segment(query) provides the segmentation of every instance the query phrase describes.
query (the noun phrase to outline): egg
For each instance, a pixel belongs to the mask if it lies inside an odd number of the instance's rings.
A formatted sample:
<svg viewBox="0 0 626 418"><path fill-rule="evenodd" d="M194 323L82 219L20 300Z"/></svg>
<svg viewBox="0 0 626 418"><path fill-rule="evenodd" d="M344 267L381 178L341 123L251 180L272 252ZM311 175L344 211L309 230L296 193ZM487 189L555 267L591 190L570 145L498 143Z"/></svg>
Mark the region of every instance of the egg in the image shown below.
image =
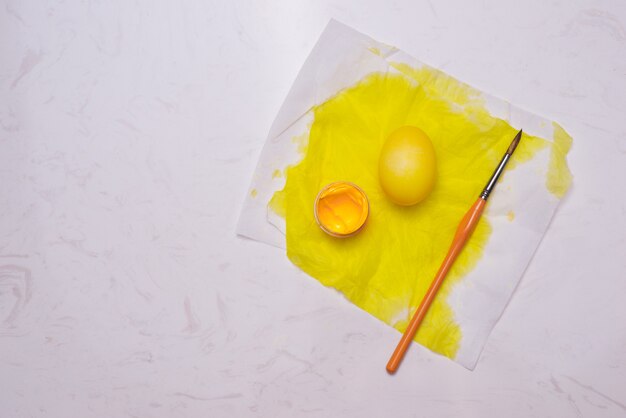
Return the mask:
<svg viewBox="0 0 626 418"><path fill-rule="evenodd" d="M420 129L414 126L402 126L391 133L386 140L381 150L379 160L379 179L381 187L390 200L399 205L408 206L416 204L424 200L431 192L435 184L436 176L436 159L434 147L429 137Z"/></svg>

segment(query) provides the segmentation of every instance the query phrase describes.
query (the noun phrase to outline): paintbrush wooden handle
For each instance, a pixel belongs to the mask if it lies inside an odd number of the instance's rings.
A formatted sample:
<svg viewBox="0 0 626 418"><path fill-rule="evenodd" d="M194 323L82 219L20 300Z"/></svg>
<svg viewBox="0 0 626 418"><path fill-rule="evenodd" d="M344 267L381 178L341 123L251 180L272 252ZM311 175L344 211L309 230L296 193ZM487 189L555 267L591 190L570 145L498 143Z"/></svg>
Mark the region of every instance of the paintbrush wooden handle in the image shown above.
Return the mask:
<svg viewBox="0 0 626 418"><path fill-rule="evenodd" d="M404 356L406 351L414 337L435 296L450 268L474 230L482 214L486 200L479 198L468 211L460 222L449 250L431 285L418 308L414 314L409 324L388 363L386 368L389 373L394 373L397 369Z"/></svg>

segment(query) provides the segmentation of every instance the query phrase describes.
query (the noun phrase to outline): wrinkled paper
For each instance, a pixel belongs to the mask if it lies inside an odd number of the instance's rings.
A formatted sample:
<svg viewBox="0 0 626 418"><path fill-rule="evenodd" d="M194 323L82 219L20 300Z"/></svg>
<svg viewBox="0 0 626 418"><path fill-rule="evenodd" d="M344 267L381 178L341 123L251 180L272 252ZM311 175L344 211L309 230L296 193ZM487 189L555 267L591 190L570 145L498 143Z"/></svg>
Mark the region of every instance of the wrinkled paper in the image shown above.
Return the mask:
<svg viewBox="0 0 626 418"><path fill-rule="evenodd" d="M281 248L285 248L285 219L267 206L274 194L285 186L285 172L287 167L297 164L302 158L314 114L314 108L373 73L398 73L398 65L405 65L418 69L427 65L397 49L374 40L336 21L331 21L325 30L301 69L271 128L254 174L253 179L241 212L237 234ZM545 177L553 164L555 149L561 152L563 159L568 150L553 146L539 151L531 160L521 164L502 178L495 193L491 197L483 216L487 218L492 229L480 260L447 295L447 301L462 332L462 339L453 359L467 368L473 369L489 334L504 310L543 236L562 196L550 189ZM529 134L551 141L565 132L551 121L518 108L503 100L478 91L490 114ZM506 215L515 212L515 223ZM437 258L442 260L445 254L437 254Z"/></svg>

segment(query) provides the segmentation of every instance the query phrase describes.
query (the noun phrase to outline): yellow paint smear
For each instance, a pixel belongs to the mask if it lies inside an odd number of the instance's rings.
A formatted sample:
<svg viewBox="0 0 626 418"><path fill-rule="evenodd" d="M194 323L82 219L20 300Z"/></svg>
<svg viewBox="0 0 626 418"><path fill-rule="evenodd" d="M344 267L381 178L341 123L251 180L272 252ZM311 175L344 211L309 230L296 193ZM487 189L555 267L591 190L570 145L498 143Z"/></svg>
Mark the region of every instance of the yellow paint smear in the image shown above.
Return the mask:
<svg viewBox="0 0 626 418"><path fill-rule="evenodd" d="M511 210L507 213L507 217L508 221L512 222L515 218L515 214L513 210Z"/></svg>
<svg viewBox="0 0 626 418"><path fill-rule="evenodd" d="M272 210L272 211L280 216L285 219L287 219L286 210L287 210L286 205L286 197L287 195L285 189L274 193L268 204L268 208Z"/></svg>
<svg viewBox="0 0 626 418"><path fill-rule="evenodd" d="M287 169L285 189L274 194L269 207L286 218L287 255L291 261L323 284L337 289L356 305L401 331L405 329L411 314L421 301L447 251L459 221L476 198L517 131L506 122L493 117L485 110L478 92L437 70L426 68L417 70L398 64L396 68L401 74L373 74L313 109L314 117L301 162ZM425 131L432 140L437 155L438 175L434 190L424 202L412 207L401 207L389 202L379 184L377 170L380 149L389 133L403 125L415 125ZM472 269L480 257L492 229L484 217L449 274L416 336L416 342L453 359L459 347L463 335L446 300L453 286ZM370 200L370 216L365 229L351 238L337 239L325 234L315 222L313 208L317 193L326 185L336 181L350 181L362 188ZM550 142L524 134L510 167L529 159Z"/></svg>
<svg viewBox="0 0 626 418"><path fill-rule="evenodd" d="M553 122L554 134L554 139L553 146L551 150L549 166L546 185L549 191L559 198L563 197L570 186L572 181L572 176L568 168L565 157L571 148L572 142L572 138L563 129L559 124Z"/></svg>
<svg viewBox="0 0 626 418"><path fill-rule="evenodd" d="M309 139L309 137L308 133L300 135L299 135L292 138L292 142L297 145L297 150L299 153L304 155L306 152Z"/></svg>
<svg viewBox="0 0 626 418"><path fill-rule="evenodd" d="M255 198L257 196L258 192L256 189L252 189L250 192L251 197Z"/></svg>

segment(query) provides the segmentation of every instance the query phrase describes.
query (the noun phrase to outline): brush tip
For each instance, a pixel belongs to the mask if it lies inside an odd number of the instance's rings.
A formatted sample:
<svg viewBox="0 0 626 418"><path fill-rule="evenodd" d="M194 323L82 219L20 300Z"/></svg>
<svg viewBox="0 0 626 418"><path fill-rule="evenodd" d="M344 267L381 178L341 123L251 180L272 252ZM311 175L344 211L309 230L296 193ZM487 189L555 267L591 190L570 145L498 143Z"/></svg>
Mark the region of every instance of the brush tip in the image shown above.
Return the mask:
<svg viewBox="0 0 626 418"><path fill-rule="evenodd" d="M509 147L507 151L507 154L511 155L515 150L522 136L523 131L521 128L520 130L516 135Z"/></svg>

